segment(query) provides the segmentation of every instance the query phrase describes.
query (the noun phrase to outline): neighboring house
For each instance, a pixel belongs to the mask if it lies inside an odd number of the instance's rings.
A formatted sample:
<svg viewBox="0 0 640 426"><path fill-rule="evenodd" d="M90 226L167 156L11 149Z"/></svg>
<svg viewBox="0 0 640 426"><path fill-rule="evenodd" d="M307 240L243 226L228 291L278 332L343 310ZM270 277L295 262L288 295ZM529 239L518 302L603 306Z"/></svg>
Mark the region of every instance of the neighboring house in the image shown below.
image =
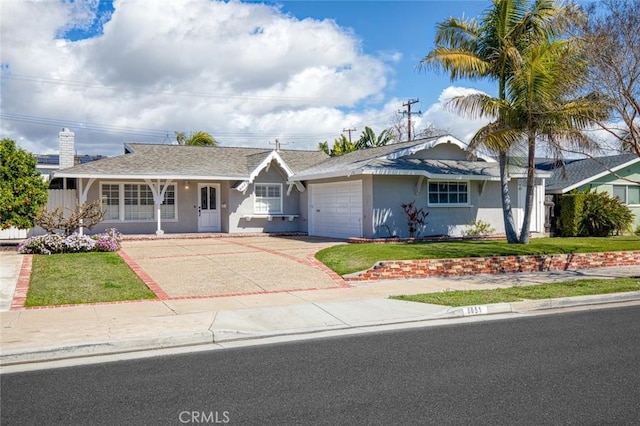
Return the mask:
<svg viewBox="0 0 640 426"><path fill-rule="evenodd" d="M75 205L68 200L76 198L74 193L64 191L75 189L75 180L67 182L66 179L54 179L53 175L57 170L106 158L106 156L100 155L76 155L74 145L74 133L67 128L63 128L58 134L59 148L59 154L35 154L37 162L36 169L41 174L44 181L49 183L49 195L46 209L53 209L59 207L66 207L73 208ZM46 232L40 228L36 227L30 230L11 227L0 231L0 239L23 239L32 234L41 234Z"/></svg>
<svg viewBox="0 0 640 426"><path fill-rule="evenodd" d="M539 160L536 167L540 170L552 171L552 175L546 182L546 194L552 196L554 204L558 207L558 197L573 190L585 191L589 190L607 193L619 199L628 205L635 217L633 228L640 226L640 158L634 153L611 156L565 160L564 164L548 160ZM558 209L555 216L559 214Z"/></svg>
<svg viewBox="0 0 640 426"><path fill-rule="evenodd" d="M80 204L100 199L106 218L94 231L114 227L127 234L214 232L233 233L264 232L305 232L311 235L337 238L407 236L407 220L400 204L415 201L415 206L429 212L428 223L420 235L460 235L472 220L489 222L499 234L503 232L498 163L489 158L469 159L465 144L448 134L419 140L352 152L343 156L330 158L318 151L274 150L255 148L180 146L176 145L126 144L124 155L66 168L55 173L56 178L75 179ZM511 171L510 187L516 220L521 223L523 214L525 169L515 168ZM535 204L531 227L532 232L544 232L544 179L550 174L539 170L536 185Z"/></svg>
<svg viewBox="0 0 640 426"><path fill-rule="evenodd" d="M36 170L40 172L45 182L49 182L51 186L61 187L53 189L62 189L63 182L52 179L53 174L60 169L60 156L57 154L36 154L35 156L37 160ZM74 155L74 164L77 165L99 160L108 157L101 155Z"/></svg>

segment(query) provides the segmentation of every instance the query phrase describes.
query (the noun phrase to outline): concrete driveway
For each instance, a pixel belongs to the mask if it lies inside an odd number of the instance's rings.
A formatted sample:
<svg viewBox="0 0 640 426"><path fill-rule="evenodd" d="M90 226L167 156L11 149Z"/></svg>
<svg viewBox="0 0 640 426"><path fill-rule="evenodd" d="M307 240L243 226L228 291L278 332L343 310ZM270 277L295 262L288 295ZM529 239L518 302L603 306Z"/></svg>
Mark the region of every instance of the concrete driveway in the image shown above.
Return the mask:
<svg viewBox="0 0 640 426"><path fill-rule="evenodd" d="M122 257L140 267L151 287L159 297L167 299L234 295L349 287L340 277L315 259L314 254L323 248L343 243L337 240L308 237L288 237L251 236L243 237L188 238L178 239L159 239L123 242Z"/></svg>

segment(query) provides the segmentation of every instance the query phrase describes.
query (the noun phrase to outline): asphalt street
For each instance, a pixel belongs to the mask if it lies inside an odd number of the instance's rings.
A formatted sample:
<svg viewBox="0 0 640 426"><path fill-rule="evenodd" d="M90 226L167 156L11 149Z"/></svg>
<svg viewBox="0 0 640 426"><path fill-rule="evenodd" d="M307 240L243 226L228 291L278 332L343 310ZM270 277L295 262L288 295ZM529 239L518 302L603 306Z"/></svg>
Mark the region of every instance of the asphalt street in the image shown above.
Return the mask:
<svg viewBox="0 0 640 426"><path fill-rule="evenodd" d="M397 331L286 343L11 374L0 375L1 425L55 424L66 425L226 424L285 425L291 424L364 425L416 424L567 425L637 424L640 414L638 394L640 383L640 307L633 306Z"/></svg>

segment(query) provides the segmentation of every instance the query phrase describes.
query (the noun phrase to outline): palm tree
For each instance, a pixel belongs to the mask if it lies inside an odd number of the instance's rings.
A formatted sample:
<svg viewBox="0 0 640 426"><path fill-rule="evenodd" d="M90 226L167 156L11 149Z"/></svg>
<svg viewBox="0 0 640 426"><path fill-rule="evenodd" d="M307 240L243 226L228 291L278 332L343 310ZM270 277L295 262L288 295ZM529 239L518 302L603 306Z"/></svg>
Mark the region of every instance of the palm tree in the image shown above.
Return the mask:
<svg viewBox="0 0 640 426"><path fill-rule="evenodd" d="M330 155L330 149L327 141L323 142L320 142L318 145L318 151L321 151L328 155Z"/></svg>
<svg viewBox="0 0 640 426"><path fill-rule="evenodd" d="M384 129L377 137L374 131L366 125L359 139L355 143L356 149L365 149L367 148L383 146L394 140L394 136L389 129Z"/></svg>
<svg viewBox="0 0 640 426"><path fill-rule="evenodd" d="M493 0L493 5L485 11L481 23L474 19L462 19L450 18L438 25L435 40L435 47L420 63L420 67L428 67L449 72L452 81L461 78L477 79L486 78L498 81L498 100L503 101L506 97L506 80L523 64L522 53L527 46L538 38L555 33L558 29L556 18L564 11L556 6L553 0L537 0L532 4L526 0ZM494 106L497 110L497 120L492 124L492 133L481 130L474 137L475 146L481 145L497 153L500 167L501 192L505 233L509 244L518 242L508 188L508 153L513 141L508 138L497 137L495 132L504 127L499 104Z"/></svg>
<svg viewBox="0 0 640 426"><path fill-rule="evenodd" d="M193 133L187 139L184 132L175 132L177 141L179 145L204 146L218 146L217 141L209 134L203 131L197 131Z"/></svg>
<svg viewBox="0 0 640 426"><path fill-rule="evenodd" d="M562 149L570 148L579 150L592 149L592 143L580 130L591 126L608 115L608 109L598 94L575 96L581 87L586 70L586 65L571 40L540 40L522 52L523 64L508 78L506 86L506 99L493 98L482 93L454 98L450 104L457 111L469 116L501 118L480 129L477 135L477 140L489 140L493 144L514 145L524 140L527 148L527 181L523 223L518 242L528 243L535 184L535 151L537 142L545 143L557 158L562 158ZM476 136L471 144L477 143Z"/></svg>
<svg viewBox="0 0 640 426"><path fill-rule="evenodd" d="M591 149L592 142L580 131L594 125L608 116L608 109L599 95L594 93L583 96L574 97L582 87L587 70L585 61L579 55L572 40L564 40L546 40L530 46L525 50L523 66L508 80L508 124L516 134L522 132L526 138L528 151L527 158L527 183L524 216L520 238L520 243L528 243L530 222L533 204L535 180L535 151L537 142L545 142L560 159L562 155L561 151L565 146L580 150Z"/></svg>

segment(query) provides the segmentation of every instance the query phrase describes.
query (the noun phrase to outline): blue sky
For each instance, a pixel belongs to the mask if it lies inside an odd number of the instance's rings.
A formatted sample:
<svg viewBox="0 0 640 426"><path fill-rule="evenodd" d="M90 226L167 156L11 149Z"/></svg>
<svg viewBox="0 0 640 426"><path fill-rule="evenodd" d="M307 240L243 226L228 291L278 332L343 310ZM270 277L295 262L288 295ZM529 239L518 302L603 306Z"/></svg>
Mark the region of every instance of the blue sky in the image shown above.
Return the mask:
<svg viewBox="0 0 640 426"><path fill-rule="evenodd" d="M283 10L299 18L333 19L341 26L352 29L362 41L362 48L367 52L399 52L402 56L400 60L394 67L395 84L387 88L389 96L395 96L401 98L420 98L427 107L430 102L435 102L444 88L451 84L448 76L429 71L419 71L416 67L420 61L432 47L437 23L451 16L458 18L465 16L472 17L478 16L490 5L489 1L478 0L472 1L420 0L404 1L295 1L273 2L282 5ZM475 81L464 83L485 91L491 91L495 86L489 82Z"/></svg>
<svg viewBox="0 0 640 426"><path fill-rule="evenodd" d="M464 119L443 109L442 95L453 96L471 88L493 93L495 86L488 82L450 81L448 76L417 69L418 62L432 47L436 24L449 16L477 16L491 4L487 1L347 1L219 2L208 0L188 0L177 2L167 0L67 1L49 0L42 2L2 2L2 115L0 125L4 137L11 137L31 152L55 152L59 128L68 127L75 131L78 153L115 155L122 152L122 142L172 143L175 132L208 131L224 146L268 146L277 138L294 149L315 149L319 142L335 140L344 128L357 128L358 135L368 125L378 132L401 119L398 111L409 97L421 100L412 111L422 110L422 117L415 117L416 131L431 125L449 131L462 140L468 139L483 122Z"/></svg>

